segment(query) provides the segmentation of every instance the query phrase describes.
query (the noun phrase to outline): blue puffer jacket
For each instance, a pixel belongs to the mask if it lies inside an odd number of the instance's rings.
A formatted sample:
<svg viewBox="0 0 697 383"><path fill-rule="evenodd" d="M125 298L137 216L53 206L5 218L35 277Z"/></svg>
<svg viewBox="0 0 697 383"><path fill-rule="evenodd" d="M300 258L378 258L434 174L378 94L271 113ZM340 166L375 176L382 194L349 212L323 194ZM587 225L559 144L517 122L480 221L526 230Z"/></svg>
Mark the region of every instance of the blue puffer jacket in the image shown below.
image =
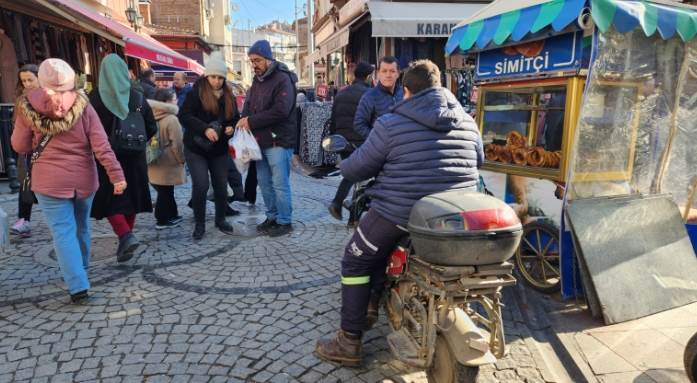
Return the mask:
<svg viewBox="0 0 697 383"><path fill-rule="evenodd" d="M372 88L365 92L360 101L354 117L354 130L365 139L369 134L376 119L389 112L391 108L403 99L403 91L401 86L397 85L393 95L379 83L378 86Z"/></svg>
<svg viewBox="0 0 697 383"><path fill-rule="evenodd" d="M446 88L431 88L418 93L396 105L390 113L378 118L367 140L346 160L340 163L341 173L346 179L355 182L376 176L375 184L367 191L372 200L371 207L386 219L398 225L406 225L412 207L420 199L429 194L455 189L476 188L479 178L478 168L483 160L483 151L481 137L474 120L464 111L455 97Z"/></svg>

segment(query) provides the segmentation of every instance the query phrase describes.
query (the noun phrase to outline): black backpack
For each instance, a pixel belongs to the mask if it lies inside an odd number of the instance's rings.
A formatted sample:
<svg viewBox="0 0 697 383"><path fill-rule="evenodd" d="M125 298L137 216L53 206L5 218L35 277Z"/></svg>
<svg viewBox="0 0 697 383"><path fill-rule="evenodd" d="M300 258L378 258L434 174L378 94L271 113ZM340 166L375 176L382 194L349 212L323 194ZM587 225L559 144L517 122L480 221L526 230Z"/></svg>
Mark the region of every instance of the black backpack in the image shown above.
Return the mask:
<svg viewBox="0 0 697 383"><path fill-rule="evenodd" d="M130 110L125 120L121 120L115 116L111 133L109 139L111 146L115 153L122 154L137 154L145 151L148 142L144 118L141 112L143 99L141 92L132 92L137 96L135 110Z"/></svg>

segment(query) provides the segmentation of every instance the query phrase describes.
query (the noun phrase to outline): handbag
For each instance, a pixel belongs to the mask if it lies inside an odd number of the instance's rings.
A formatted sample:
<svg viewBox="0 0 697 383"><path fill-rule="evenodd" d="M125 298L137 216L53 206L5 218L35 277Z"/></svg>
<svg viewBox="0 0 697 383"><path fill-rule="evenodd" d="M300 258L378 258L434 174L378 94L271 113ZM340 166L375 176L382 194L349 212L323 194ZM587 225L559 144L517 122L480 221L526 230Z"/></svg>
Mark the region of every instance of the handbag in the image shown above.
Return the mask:
<svg viewBox="0 0 697 383"><path fill-rule="evenodd" d="M195 145L200 149L204 151L204 152L208 152L212 151L215 146L217 142L213 142L208 139L205 135L203 136L196 134L194 134L193 140ZM220 139L222 139L221 135L222 133L222 126L219 121L215 121L210 123L208 127L214 130Z"/></svg>
<svg viewBox="0 0 697 383"><path fill-rule="evenodd" d="M38 159L52 137L48 135L43 136L36 149L32 153L30 162L27 168L27 174L25 178L24 178L20 187L21 192L20 194L20 198L23 203L30 204L34 204L34 195L31 189L31 177L32 169L34 164Z"/></svg>

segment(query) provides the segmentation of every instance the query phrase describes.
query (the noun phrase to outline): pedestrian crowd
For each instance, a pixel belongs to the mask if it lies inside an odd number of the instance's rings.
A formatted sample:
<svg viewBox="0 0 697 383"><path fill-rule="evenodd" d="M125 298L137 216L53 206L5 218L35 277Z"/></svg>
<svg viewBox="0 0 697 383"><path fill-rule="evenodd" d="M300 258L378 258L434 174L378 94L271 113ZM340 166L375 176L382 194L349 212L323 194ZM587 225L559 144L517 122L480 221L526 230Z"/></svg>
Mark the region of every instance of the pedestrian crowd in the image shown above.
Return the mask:
<svg viewBox="0 0 697 383"><path fill-rule="evenodd" d="M296 87L297 78L286 65L275 60L269 42L261 39L250 48L248 54L256 76L241 112L231 84L226 80L227 66L220 52L211 53L202 76L189 86L184 73L175 74L172 88L158 88L153 70L145 70L136 80L124 60L116 54L109 54L101 61L96 87L88 94L75 86L76 73L65 61L54 58L44 60L40 65L25 65L18 72L12 147L17 152L21 182L17 221L10 232L20 237L30 237L32 205L40 205L53 239L53 245L63 277L73 303L88 298L91 231L91 219L107 220L118 239L117 262L126 262L132 258L140 243L135 231L138 214L154 212L157 230L179 226L184 221L174 195L174 187L186 183L187 169L191 177L191 199L188 205L194 211L193 240L202 240L206 231L206 206L208 191L212 185L215 208L214 226L227 235L235 232L226 217L240 214L228 204L234 200L255 204L258 183L266 208L266 220L257 227L258 233L275 237L288 234L293 230L290 179L291 159L297 136ZM229 153L229 141L236 129L251 131L261 150L261 158L250 165L244 182ZM154 205L150 187L156 191ZM234 193L228 197L228 184Z"/></svg>
<svg viewBox="0 0 697 383"><path fill-rule="evenodd" d="M228 205L232 201L255 203L258 183L266 209L266 219L256 227L259 234L277 237L292 233L293 210L290 180L291 162L298 139L298 101L305 98L296 88L297 76L284 64L274 59L269 41L259 40L249 48L248 55L255 77L240 111L231 84L226 80L227 66L218 51L210 55L203 75L190 86L181 72L174 76L173 88L157 88L153 71L147 69L136 81L122 58L112 53L102 60L96 88L88 95L75 88L75 73L65 61L48 58L37 67L29 64L19 70L12 146L19 155L23 179L19 202L19 219L11 230L22 237L31 233L31 208L35 198L43 210L66 286L74 303L87 298L90 286L87 272L90 259L90 218L107 220L120 241L115 255L118 262L130 261L140 242L134 232L138 214L154 212L157 230L181 225L183 219L174 196L174 186L185 184L187 168L191 178L191 198L188 205L193 211L193 240L201 240L206 234L206 206L209 188L213 187L214 227L227 235L235 232L227 217L240 213ZM349 365L361 364L361 335L377 321L379 304L385 284L385 268L390 251L405 234L410 209L421 197L448 190L472 191L477 189L483 153L479 129L452 94L441 85L439 68L429 60L414 61L403 72L394 56L381 57L376 68L366 63L355 64L352 84L330 94L333 101L328 133L343 136L348 144L340 154L343 178L327 211L338 220L343 220L344 203L354 183L374 179L367 194L372 201L364 217L348 216L348 224L357 228L346 247L341 264L342 297L341 324L337 336L318 340L316 351L321 358ZM242 175L232 158L230 140L236 132L249 131L256 142L255 157ZM151 187L157 192L153 209Z"/></svg>

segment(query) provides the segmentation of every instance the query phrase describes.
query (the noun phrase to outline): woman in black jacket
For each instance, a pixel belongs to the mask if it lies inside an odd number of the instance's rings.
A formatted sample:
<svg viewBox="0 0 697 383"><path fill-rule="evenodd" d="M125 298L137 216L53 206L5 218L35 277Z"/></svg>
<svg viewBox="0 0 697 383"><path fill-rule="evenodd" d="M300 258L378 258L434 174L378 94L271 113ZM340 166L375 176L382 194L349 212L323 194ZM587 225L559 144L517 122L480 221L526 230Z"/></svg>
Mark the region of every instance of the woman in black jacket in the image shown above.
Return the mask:
<svg viewBox="0 0 697 383"><path fill-rule="evenodd" d="M194 240L201 240L205 233L205 212L206 196L209 186L209 173L214 191L215 207L215 226L225 234L233 234L233 228L225 219L227 205L228 141L239 118L239 114L231 87L225 81L227 68L222 56L215 52L210 57L203 77L198 80L188 94L179 114L180 121L186 128L184 136L185 156L192 178L192 203L195 219Z"/></svg>
<svg viewBox="0 0 697 383"><path fill-rule="evenodd" d="M150 192L145 151L124 153L115 150L116 156L122 168L129 186L122 195L114 195L112 185L104 168L98 163L99 188L96 192L90 216L96 219L107 218L119 240L119 244L116 255L118 263L130 260L139 245L139 241L132 232L134 228L137 213L153 212ZM116 53L105 56L100 67L98 88L93 90L89 96L90 102L96 111L109 138L117 119L126 120L128 114L138 110L143 116L147 140L157 133L157 125L151 109L143 95L132 87L128 75L128 69L126 63Z"/></svg>

